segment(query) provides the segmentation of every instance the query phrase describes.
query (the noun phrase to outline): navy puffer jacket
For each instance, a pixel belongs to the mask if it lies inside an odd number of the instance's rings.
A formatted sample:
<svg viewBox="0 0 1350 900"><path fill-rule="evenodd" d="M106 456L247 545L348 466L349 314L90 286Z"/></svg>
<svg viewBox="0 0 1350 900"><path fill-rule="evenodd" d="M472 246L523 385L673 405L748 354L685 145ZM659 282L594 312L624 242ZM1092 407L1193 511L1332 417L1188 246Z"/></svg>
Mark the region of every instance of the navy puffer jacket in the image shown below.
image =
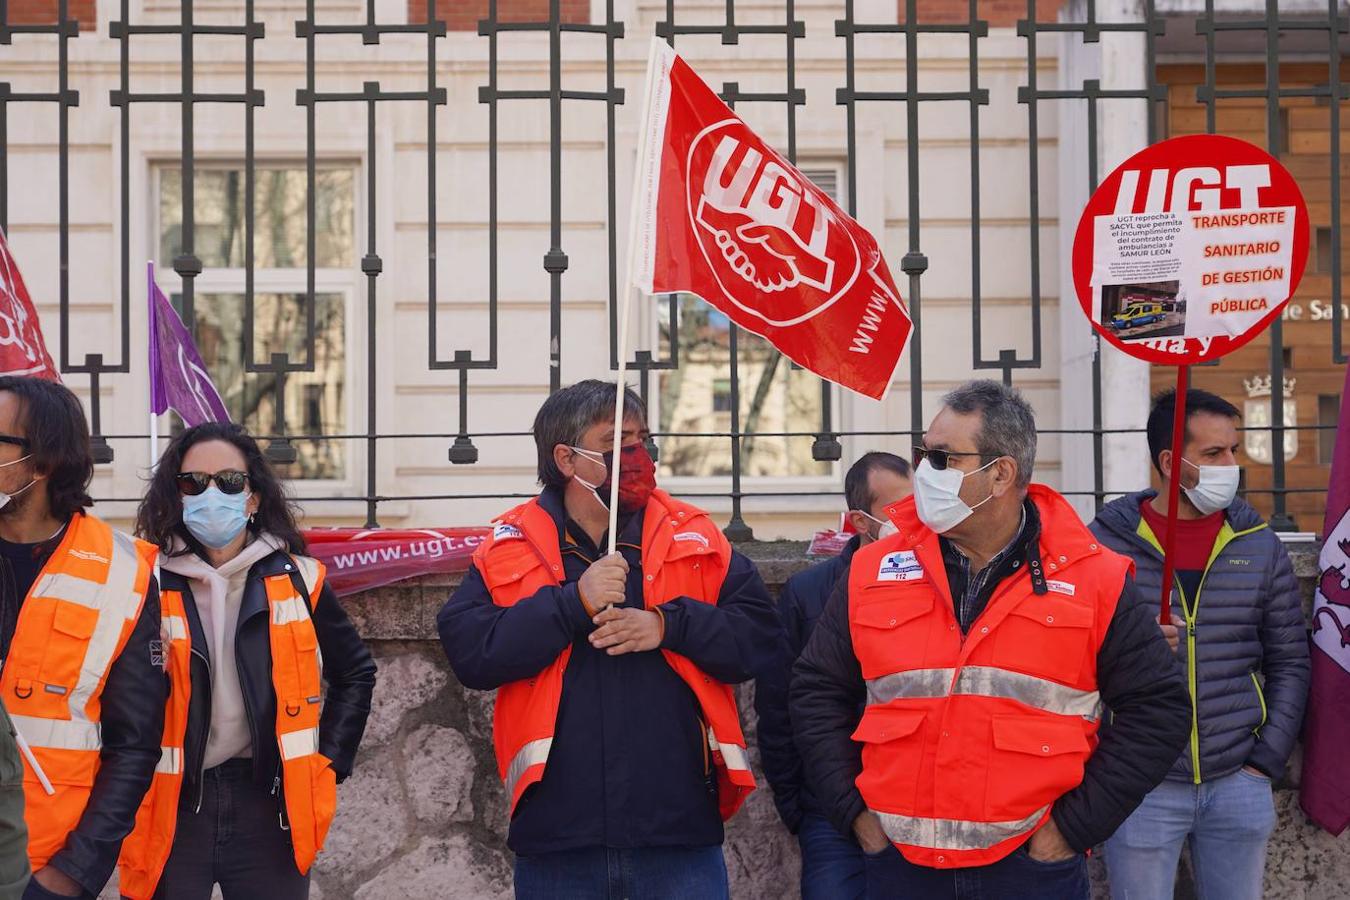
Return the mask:
<svg viewBox="0 0 1350 900"><path fill-rule="evenodd" d="M1174 589L1172 611L1189 622L1178 652L1186 667L1195 711L1191 740L1168 776L1169 780L1210 781L1249 765L1276 779L1282 774L1301 726L1309 680L1307 636L1297 585L1288 555L1280 541L1251 506L1238 498L1226 511L1226 520L1200 588L1198 603L1188 596L1184 608ZM1160 597L1163 559L1159 547L1162 537L1141 524L1140 504L1156 495L1152 490L1119 498L1104 507L1090 527L1104 544L1136 561L1136 581L1142 597Z"/></svg>

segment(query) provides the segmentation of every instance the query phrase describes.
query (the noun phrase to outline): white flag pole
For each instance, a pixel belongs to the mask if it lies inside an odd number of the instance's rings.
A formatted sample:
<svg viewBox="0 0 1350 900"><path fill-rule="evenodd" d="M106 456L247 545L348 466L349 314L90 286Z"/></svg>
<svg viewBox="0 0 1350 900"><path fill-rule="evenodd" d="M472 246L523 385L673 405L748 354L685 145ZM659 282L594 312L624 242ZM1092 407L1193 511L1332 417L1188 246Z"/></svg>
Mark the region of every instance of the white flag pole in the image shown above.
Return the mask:
<svg viewBox="0 0 1350 900"><path fill-rule="evenodd" d="M625 399L625 379L632 290L635 285L635 270L642 243L639 239L640 213L643 205L648 157L651 150L651 118L658 60L671 54L669 47L658 38L653 38L649 54L642 112L639 120L638 141L630 206L629 250L623 281L619 285L616 298L620 320L617 336L617 369L612 462L610 472L611 481L609 503L608 554L616 552L618 519L618 502Z"/></svg>

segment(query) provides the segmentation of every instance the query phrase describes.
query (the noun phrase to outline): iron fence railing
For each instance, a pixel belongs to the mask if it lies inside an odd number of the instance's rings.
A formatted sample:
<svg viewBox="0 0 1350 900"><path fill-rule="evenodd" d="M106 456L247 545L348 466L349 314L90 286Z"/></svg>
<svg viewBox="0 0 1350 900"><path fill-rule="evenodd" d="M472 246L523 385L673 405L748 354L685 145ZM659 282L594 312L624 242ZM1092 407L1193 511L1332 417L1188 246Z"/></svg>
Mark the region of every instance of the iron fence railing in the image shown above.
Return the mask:
<svg viewBox="0 0 1350 900"><path fill-rule="evenodd" d="M133 178L134 108L153 104L173 106L180 120L181 252L172 260L184 319L193 322L203 264L197 250L194 174L202 164L194 138L199 114L224 106L242 108L244 369L275 392L269 452L277 462L294 461L299 441L349 441L365 447L364 491L352 497L314 496L314 501L361 500L372 526L387 501L518 496L488 493L408 494L381 488L379 460L394 441L445 440L452 465L475 465L480 454L475 439L521 437L515 432L475 431L469 400L473 378L509 364L501 346L499 288L502 265L539 265L535 260L502 259L499 216L502 179L513 177L499 150L501 117L529 104L546 106L548 127L548 230L541 265L549 281L547 352L550 390L562 384L568 337L564 330L563 283L574 263L564 240L564 130L567 117L584 105L604 106L605 243L610 365L616 365L620 259L617 116L633 100L616 81L620 43L648 40L616 15L616 0L594 3L582 20L564 0L488 0L475 36L486 47L486 67L476 100L487 114L487 351L441 350L444 315L454 315L438 282L438 108L447 105L445 38L452 0L427 0L425 21L377 22L375 0L366 0L364 21L336 24L323 21L312 0L290 34L268 34L252 0L244 0L235 24L199 21L189 0L175 23L135 22L129 0L114 5L106 35L74 20L69 0L52 1L49 22L20 22L0 0L0 226L8 229L11 198L25 162L11 152L9 123L36 105L55 109L58 183L56 200L61 372L85 378L97 461L112 462L114 442L144 436L107 433L100 384L131 373ZM1018 343L988 328L983 284L981 187L991 176L981 143L981 113L992 101L982 78L981 52L991 33L978 0L945 4L898 0L897 22L865 22L851 0L841 0L836 22L838 76L834 102L844 111L844 204L852 212L859 201L858 114L864 106L904 119L906 245L898 262L915 328L909 359L910 431L923 430L926 233L920 202L927 184L920 151L921 110L940 105L969 120L971 368L996 372L1006 383L1042 369L1045 295L1041 147L1045 103L1082 103L1086 110L1086 169L1080 173L1090 190L1100 181L1099 114L1107 102L1132 101L1165 110L1168 90L1157 78L1160 42L1193 24L1206 77L1196 96L1212 133L1222 103L1239 99L1264 101L1266 146L1281 147L1282 100L1310 97L1329 109L1331 360L1344 363L1340 249L1342 49L1350 21L1335 0L1317 12L1304 3L1292 12L1269 0L1245 13L1216 12L1214 0L1183 4L1143 0L1134 18L1107 20L1095 0L1065 3L1057 16L1030 0L1014 31L1025 45L1025 73L1015 99L1025 113L1029 267L1026 354L1000 345ZM452 431L389 433L377 429L388 361L380 357L377 294L385 265L376 221L391 198L390 173L365 170L365 243L358 269L364 278L364 427L337 434L298 433L283 401L288 377L315 370L316 163L323 156L315 117L321 106L342 105L363 112L367 158L374 161L381 122L396 103L425 107L427 201L427 369L454 374L457 421ZM106 100L118 115L120 269L116 327L103 350L75 358L71 351L71 120L106 101L72 89L72 44L111 39L118 45L118 85ZM266 104L291 104L302 112L305 132L307 282L302 351L254 358L256 112ZM733 80L716 85L726 102L780 105L789 159L797 159L799 112L807 98L798 76L798 49L807 29L794 0L783 0L777 21L765 25L764 3L756 2L752 16L726 0L724 19L710 23L705 3L694 18L678 0L665 0L653 32L679 48L691 38L716 37L729 47L746 38L781 41L782 89L751 92ZM426 70L423 89L396 92L371 79L358 90L325 91L317 74L320 50L338 40L373 45L397 34L425 37L425 51L406 63ZM1139 88L1107 89L1095 78L1071 86L1047 86L1041 69L1044 41L1074 39L1091 46L1109 34L1137 34L1143 46ZM745 483L738 328L728 328L729 426L680 436L726 441L730 461L728 490L688 493L731 498L730 537L751 537L742 512L756 497L809 495L823 490L767 490ZM256 85L258 42L298 40L304 43L304 76L293 97L265 94ZM499 43L518 32L547 36L547 81L531 87L504 86ZM921 39L932 34L964 38L968 76L957 90L923 89ZM178 89L170 93L132 90L139 43L152 36L177 38ZM1053 431L1092 439L1092 490L1071 491L1101 500L1115 487L1104 484L1104 439L1131 430L1106 428L1100 352L1092 360L1092 428ZM882 91L860 87L857 45L880 35L903 47L903 85ZM839 460L842 436L875 434L841 428L828 384L820 384L818 428L807 431L757 431L755 436L811 439L813 460ZM195 60L201 40L234 37L242 81L238 91L201 90ZM53 90L19 91L4 74L5 47L34 40L49 47ZM603 86L584 90L565 83L564 36L591 34L602 48ZM680 369L678 298L664 298L671 340L664 355L640 349L628 363L645 398L651 394L653 374ZM1256 39L1266 79L1259 88L1227 88L1217 76L1232 37ZM1285 38L1295 34L1325 51L1326 82L1292 87L1281 80ZM1289 485L1282 452L1272 458L1273 519L1277 527L1291 527L1286 498L1312 489ZM1279 386L1285 375L1284 329L1277 319L1271 330L1269 376ZM1271 447L1284 446L1283 396L1271 390ZM1147 142L1158 140L1158 115L1148 115ZM1005 191L1018 186L1006 171L999 172Z"/></svg>

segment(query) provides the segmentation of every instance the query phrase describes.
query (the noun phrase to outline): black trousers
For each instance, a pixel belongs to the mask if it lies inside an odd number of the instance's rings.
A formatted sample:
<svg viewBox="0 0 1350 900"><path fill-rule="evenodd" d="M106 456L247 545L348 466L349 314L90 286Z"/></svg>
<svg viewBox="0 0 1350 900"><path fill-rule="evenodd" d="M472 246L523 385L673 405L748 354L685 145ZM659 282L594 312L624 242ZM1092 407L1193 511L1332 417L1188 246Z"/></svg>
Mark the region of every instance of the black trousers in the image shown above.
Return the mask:
<svg viewBox="0 0 1350 900"><path fill-rule="evenodd" d="M209 900L214 884L220 884L224 900L304 900L309 894L309 876L302 876L296 868L289 832L280 828L278 798L252 780L252 760L236 759L206 771L200 812L180 807L173 847L155 896L159 900Z"/></svg>

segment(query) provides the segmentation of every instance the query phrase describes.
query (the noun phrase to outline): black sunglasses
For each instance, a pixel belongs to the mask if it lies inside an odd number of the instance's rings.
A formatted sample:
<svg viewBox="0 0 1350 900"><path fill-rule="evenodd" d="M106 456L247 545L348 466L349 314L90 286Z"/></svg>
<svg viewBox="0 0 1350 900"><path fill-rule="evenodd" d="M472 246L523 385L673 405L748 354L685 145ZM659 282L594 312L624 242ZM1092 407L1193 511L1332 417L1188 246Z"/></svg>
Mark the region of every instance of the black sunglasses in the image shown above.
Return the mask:
<svg viewBox="0 0 1350 900"><path fill-rule="evenodd" d="M180 493L189 496L195 496L205 492L213 481L222 493L229 495L235 495L240 493L246 488L248 477L246 473L235 470L223 470L212 474L197 472L185 472L177 474L175 478Z"/></svg>
<svg viewBox="0 0 1350 900"><path fill-rule="evenodd" d="M915 469L925 457L930 461L933 469L938 470L945 470L948 466L951 458L971 456L982 457L979 452L957 452L913 446L912 464Z"/></svg>
<svg viewBox="0 0 1350 900"><path fill-rule="evenodd" d="M26 450L30 447L30 443L27 439L19 437L6 435L0 435L0 444L8 444L16 446Z"/></svg>

